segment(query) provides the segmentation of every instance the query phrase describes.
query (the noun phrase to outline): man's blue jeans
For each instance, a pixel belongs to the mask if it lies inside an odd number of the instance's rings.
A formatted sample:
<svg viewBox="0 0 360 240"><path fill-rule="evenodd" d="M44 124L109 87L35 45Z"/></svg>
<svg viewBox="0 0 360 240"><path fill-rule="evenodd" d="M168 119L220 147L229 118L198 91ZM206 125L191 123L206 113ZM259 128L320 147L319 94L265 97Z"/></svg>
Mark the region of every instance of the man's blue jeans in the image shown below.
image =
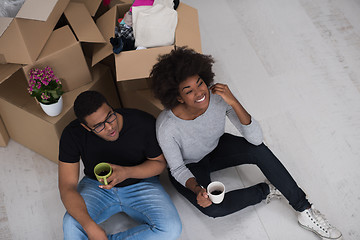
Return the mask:
<svg viewBox="0 0 360 240"><path fill-rule="evenodd" d="M104 221L116 213L123 212L135 220L140 223L138 226L113 235L108 235L108 239L132 239L147 240L154 239L159 240L163 239L165 240L176 239L180 236L182 228L181 221L177 211L171 200L159 181L159 177L153 177L145 179L138 183L124 187L115 187L109 190L99 188L99 182L84 176L78 185L78 191L83 197L87 207L88 212L93 220L98 224ZM81 225L70 215L66 213L63 220L64 239L87 239L87 236Z"/></svg>

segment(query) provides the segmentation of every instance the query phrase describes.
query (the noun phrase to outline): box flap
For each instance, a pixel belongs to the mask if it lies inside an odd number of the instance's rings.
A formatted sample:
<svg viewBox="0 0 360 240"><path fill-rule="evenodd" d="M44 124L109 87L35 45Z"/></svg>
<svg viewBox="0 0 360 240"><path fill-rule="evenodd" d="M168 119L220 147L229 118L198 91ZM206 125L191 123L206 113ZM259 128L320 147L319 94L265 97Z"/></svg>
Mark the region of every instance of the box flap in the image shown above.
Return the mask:
<svg viewBox="0 0 360 240"><path fill-rule="evenodd" d="M114 37L115 33L116 19L121 15L122 17L125 13L125 12L129 10L132 4L126 3L125 4L117 5L113 7L104 14L97 19L96 23L106 42L106 44L99 44L95 46L94 47L92 62L92 66L99 62L108 56L113 53L113 48L111 44L110 43L110 37Z"/></svg>
<svg viewBox="0 0 360 240"><path fill-rule="evenodd" d="M8 27L13 19L13 18L4 17L0 17L0 36L2 36L2 35Z"/></svg>
<svg viewBox="0 0 360 240"><path fill-rule="evenodd" d="M81 3L70 3L65 10L64 13L66 17L74 31L79 41L84 42L105 43L106 42L103 37L89 13L85 5Z"/></svg>
<svg viewBox="0 0 360 240"><path fill-rule="evenodd" d="M23 66L19 64L0 64L0 84L7 79L12 75Z"/></svg>
<svg viewBox="0 0 360 240"><path fill-rule="evenodd" d="M91 81L91 75L80 44L75 38L69 26L67 25L58 29L53 32L39 57L35 63L27 65L23 67L24 72L28 73L30 69L34 67L39 68L43 68L46 66L52 67L56 76L62 80L63 88L64 91L70 91L83 85Z"/></svg>
<svg viewBox="0 0 360 240"><path fill-rule="evenodd" d="M46 21L54 8L58 0L45 0L47 1L39 0L26 0L15 18L34 19L32 20Z"/></svg>
<svg viewBox="0 0 360 240"><path fill-rule="evenodd" d="M34 99L29 95L27 91L28 85L24 74L22 70L21 70L16 71L16 72L0 85L0 98L1 98L16 105L20 107L23 107L30 101Z"/></svg>
<svg viewBox="0 0 360 240"><path fill-rule="evenodd" d="M77 43L77 41L70 28L68 25L64 26L64 27L57 29L52 33L42 51L38 59L41 59L47 56L63 49L67 47Z"/></svg>
<svg viewBox="0 0 360 240"><path fill-rule="evenodd" d="M102 1L103 0L70 0L73 2L83 3L85 5L89 12L91 16L95 16L96 13Z"/></svg>
<svg viewBox="0 0 360 240"><path fill-rule="evenodd" d="M92 60L92 66L93 66L100 61L108 56L113 53L112 46L109 41L110 37L114 37L115 32L116 16L116 10L117 12L116 6L115 6L101 16L96 20L96 24L98 28L102 34L104 38L107 43L103 44L95 45L94 48Z"/></svg>
<svg viewBox="0 0 360 240"><path fill-rule="evenodd" d="M108 8L111 8L116 5L127 4L131 4L131 5L133 4L134 0L111 0L108 6L110 7Z"/></svg>
<svg viewBox="0 0 360 240"><path fill-rule="evenodd" d="M153 66L157 61L158 56L160 55L169 53L174 47L172 46L166 46L162 47L152 48L147 49L130 51L125 51L115 55L116 75L118 81L122 81L132 79L137 79L141 78L148 77Z"/></svg>
<svg viewBox="0 0 360 240"><path fill-rule="evenodd" d="M177 9L178 15L178 24L176 29L175 40L175 46L187 46L191 48L200 53L202 52L201 45L200 30L199 26L198 13L197 9L191 7L183 3L180 3Z"/></svg>
<svg viewBox="0 0 360 240"><path fill-rule="evenodd" d="M13 20L0 38L0 64L13 63L31 63L32 61L28 50L23 42L22 33L19 28L16 20ZM12 37L17 36L19 37Z"/></svg>
<svg viewBox="0 0 360 240"><path fill-rule="evenodd" d="M70 0L58 0L56 5L53 9L47 20L48 21L41 21L19 18L15 18L6 29L0 39L0 61L5 61L5 63L32 64L36 60L45 44L52 32L61 15L68 4Z"/></svg>

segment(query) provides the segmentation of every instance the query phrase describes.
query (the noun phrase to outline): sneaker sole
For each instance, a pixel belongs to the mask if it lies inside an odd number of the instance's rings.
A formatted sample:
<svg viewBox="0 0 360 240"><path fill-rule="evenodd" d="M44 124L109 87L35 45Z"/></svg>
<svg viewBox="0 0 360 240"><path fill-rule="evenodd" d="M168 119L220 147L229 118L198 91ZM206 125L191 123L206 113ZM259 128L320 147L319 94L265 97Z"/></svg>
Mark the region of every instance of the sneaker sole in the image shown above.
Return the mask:
<svg viewBox="0 0 360 240"><path fill-rule="evenodd" d="M322 236L316 231L313 229L301 224L300 222L297 223L303 228L314 233L321 238L323 239L321 240L343 240L342 234L340 237L336 238L330 238Z"/></svg>

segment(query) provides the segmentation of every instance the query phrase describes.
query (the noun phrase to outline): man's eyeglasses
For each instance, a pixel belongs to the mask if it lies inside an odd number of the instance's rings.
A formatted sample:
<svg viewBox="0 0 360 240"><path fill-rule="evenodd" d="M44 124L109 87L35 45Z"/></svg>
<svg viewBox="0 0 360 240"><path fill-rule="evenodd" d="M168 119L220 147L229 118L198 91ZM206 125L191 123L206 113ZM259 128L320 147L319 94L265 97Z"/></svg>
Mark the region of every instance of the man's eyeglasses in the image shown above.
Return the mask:
<svg viewBox="0 0 360 240"><path fill-rule="evenodd" d="M105 123L111 123L113 122L117 119L116 112L114 112L110 114L105 120L105 121L102 122L97 124L94 128L90 128L89 126L89 128L96 133L100 133L105 127Z"/></svg>

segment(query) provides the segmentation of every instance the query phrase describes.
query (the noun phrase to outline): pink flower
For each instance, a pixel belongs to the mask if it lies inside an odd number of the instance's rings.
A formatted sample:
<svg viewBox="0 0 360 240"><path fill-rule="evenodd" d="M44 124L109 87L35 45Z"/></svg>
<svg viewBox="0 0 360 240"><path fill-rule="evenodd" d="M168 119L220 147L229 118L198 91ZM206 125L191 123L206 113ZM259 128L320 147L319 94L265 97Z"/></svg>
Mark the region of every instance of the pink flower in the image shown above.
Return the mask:
<svg viewBox="0 0 360 240"><path fill-rule="evenodd" d="M43 69L34 68L29 71L28 91L32 97L35 97L41 102L51 103L58 100L59 96L63 94L61 82L55 75L51 67L47 66ZM53 94L54 91L57 94Z"/></svg>

